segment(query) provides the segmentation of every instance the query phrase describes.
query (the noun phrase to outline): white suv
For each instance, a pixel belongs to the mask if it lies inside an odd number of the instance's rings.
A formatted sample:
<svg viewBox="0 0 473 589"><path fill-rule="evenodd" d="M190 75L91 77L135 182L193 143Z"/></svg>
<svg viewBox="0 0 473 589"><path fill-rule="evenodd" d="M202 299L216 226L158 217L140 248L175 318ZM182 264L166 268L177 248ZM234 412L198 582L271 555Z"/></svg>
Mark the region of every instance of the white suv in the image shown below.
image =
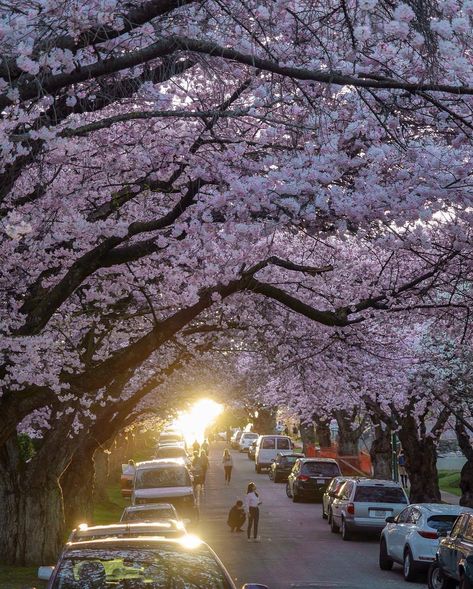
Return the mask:
<svg viewBox="0 0 473 589"><path fill-rule="evenodd" d="M294 445L288 436L278 435L260 435L257 441L255 456L255 470L258 474L264 469L270 468L272 463L276 458L278 454L289 454L293 452Z"/></svg>

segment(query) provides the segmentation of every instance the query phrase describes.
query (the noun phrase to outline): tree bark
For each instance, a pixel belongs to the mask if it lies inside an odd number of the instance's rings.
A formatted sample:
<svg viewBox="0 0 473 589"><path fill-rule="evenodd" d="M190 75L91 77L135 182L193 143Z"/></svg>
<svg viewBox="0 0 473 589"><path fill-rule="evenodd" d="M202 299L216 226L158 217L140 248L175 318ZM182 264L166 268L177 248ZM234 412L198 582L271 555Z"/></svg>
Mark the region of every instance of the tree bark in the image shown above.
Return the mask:
<svg viewBox="0 0 473 589"><path fill-rule="evenodd" d="M374 427L375 434L373 442L370 449L370 453L373 469L373 476L378 479L384 479L388 480L392 479L392 457L391 434L391 430L385 426L384 429L380 421Z"/></svg>
<svg viewBox="0 0 473 589"><path fill-rule="evenodd" d="M299 427L301 438L303 446L303 450L304 454L307 454L307 450L309 445L315 445L315 432L314 425L312 421L308 422L300 421Z"/></svg>
<svg viewBox="0 0 473 589"><path fill-rule="evenodd" d="M441 495L438 482L437 461L437 442L435 437L431 435L419 435L415 419L412 415L402 418L401 427L398 433L404 452L406 461L406 469L408 474L410 485L410 500L414 503L436 503L441 502Z"/></svg>
<svg viewBox="0 0 473 589"><path fill-rule="evenodd" d="M462 495L460 499L460 506L473 507L473 446L471 445L470 438L463 424L457 418L455 426L455 429L459 446L467 461L462 468L460 478L460 488L462 492Z"/></svg>
<svg viewBox="0 0 473 589"><path fill-rule="evenodd" d="M316 438L321 449L324 448L330 448L332 445L331 434L329 424L329 422L320 418L316 417L314 419L315 424Z"/></svg>
<svg viewBox="0 0 473 589"><path fill-rule="evenodd" d="M353 412L350 414L344 411L336 411L336 417L339 428L338 451L341 456L353 456L358 455L358 445L361 432L361 428L354 423L357 415Z"/></svg>

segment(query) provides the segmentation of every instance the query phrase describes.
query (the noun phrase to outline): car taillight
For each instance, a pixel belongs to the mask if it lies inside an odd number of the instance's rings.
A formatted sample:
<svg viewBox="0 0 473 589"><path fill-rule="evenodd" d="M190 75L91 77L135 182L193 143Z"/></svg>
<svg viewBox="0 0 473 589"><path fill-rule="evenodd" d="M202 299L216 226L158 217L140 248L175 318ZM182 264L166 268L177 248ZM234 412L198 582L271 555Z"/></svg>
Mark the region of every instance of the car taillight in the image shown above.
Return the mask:
<svg viewBox="0 0 473 589"><path fill-rule="evenodd" d="M437 532L422 531L418 531L418 534L424 538L429 539L438 539L438 537L439 537Z"/></svg>
<svg viewBox="0 0 473 589"><path fill-rule="evenodd" d="M297 475L297 480L302 481L307 481L311 478L309 476L303 475L299 475L298 477Z"/></svg>
<svg viewBox="0 0 473 589"><path fill-rule="evenodd" d="M347 513L353 515L355 514L355 507L353 503L348 503L347 508Z"/></svg>

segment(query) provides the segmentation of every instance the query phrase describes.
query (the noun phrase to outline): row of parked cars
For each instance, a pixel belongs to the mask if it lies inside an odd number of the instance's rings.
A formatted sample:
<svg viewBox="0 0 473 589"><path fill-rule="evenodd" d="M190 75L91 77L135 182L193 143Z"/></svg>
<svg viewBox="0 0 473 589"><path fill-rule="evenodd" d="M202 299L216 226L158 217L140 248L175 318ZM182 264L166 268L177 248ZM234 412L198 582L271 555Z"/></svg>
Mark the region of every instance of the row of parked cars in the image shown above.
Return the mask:
<svg viewBox="0 0 473 589"><path fill-rule="evenodd" d="M399 483L389 480L379 480L362 477L343 476L336 460L323 458L307 458L303 454L285 450L277 452L268 468L269 478L276 483L286 482L286 495L295 502L305 499L322 500L322 517L326 519L333 533L340 533L343 540L348 541L354 538L355 534L380 534L379 565L382 570L391 570L396 562L402 566L404 578L408 582L417 580L420 574L427 572L429 589L473 589L473 510L456 505L442 504L410 504L406 492Z"/></svg>
<svg viewBox="0 0 473 589"><path fill-rule="evenodd" d="M234 582L215 552L195 535L188 533L187 526L198 520L198 510L187 456L178 452L179 448L186 452L185 444L178 432L167 432L161 436L157 450L157 459L125 466L124 471L133 471L132 475L127 474L127 485L122 484L122 491L131 498L132 505L124 509L120 521L115 524L102 526L81 525L72 531L55 567L39 567L39 579L48 580L47 589L161 589L165 587L184 587L188 589L235 589ZM245 585L244 589L267 589L262 585Z"/></svg>

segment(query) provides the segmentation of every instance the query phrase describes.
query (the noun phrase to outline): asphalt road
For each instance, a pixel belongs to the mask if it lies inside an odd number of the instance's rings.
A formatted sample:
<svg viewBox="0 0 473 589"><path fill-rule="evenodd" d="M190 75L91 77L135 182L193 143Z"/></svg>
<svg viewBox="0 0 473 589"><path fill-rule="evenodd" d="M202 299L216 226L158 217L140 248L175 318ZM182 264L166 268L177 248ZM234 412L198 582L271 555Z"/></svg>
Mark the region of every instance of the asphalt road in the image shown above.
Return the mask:
<svg viewBox="0 0 473 589"><path fill-rule="evenodd" d="M409 585L403 580L400 566L395 565L392 572L382 572L378 566L378 539L359 539L345 543L339 535L332 534L322 515L321 503L294 503L285 495L285 483L272 483L266 474L257 475L254 470L254 464L246 455L232 451L234 466L231 486L225 487L221 460L225 443L214 443L210 453L210 465L205 489L200 497L201 511L200 535L218 554L234 579L237 587L249 582L263 583L271 589L337 589L408 589ZM243 498L247 484L253 480L259 489L263 503L260 509L260 527L261 543L247 543L246 534L232 534L226 524L228 510L237 498ZM424 588L426 580L420 580L414 587Z"/></svg>

